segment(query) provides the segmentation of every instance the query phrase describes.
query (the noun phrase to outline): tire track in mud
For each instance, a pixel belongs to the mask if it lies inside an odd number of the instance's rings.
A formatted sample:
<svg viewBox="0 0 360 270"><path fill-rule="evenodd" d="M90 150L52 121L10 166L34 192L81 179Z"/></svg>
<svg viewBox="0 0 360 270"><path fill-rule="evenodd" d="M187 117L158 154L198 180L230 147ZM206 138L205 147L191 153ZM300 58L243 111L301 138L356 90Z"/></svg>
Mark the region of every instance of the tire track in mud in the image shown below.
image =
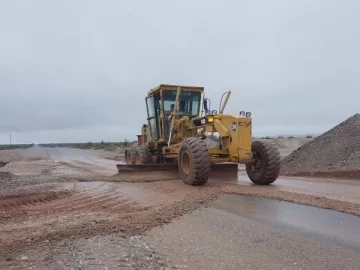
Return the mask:
<svg viewBox="0 0 360 270"><path fill-rule="evenodd" d="M156 182L138 184L130 183L123 183L91 182L92 189L87 185L85 190L75 186L72 192L68 191L52 192L41 194L24 195L11 198L0 198L0 211L17 211L26 212L29 216L31 213L68 212L91 212L128 213L146 210L151 207L164 205L180 200L185 196L196 191L193 189L186 189L181 183L173 182L170 187L164 184L154 183Z"/></svg>
<svg viewBox="0 0 360 270"><path fill-rule="evenodd" d="M66 192L62 192L56 193L57 192L53 192L49 194L33 194L31 195L19 196L3 197L0 201L0 210L3 210L11 208L18 207L17 208L29 205L37 205L37 204L50 202L56 200L58 200L67 196Z"/></svg>
<svg viewBox="0 0 360 270"><path fill-rule="evenodd" d="M16 208L10 210L15 210L21 208L33 206L44 205L52 203L55 201L70 197L73 192L68 189L62 191L46 191L38 193L24 194L15 195L11 196L6 196L0 197L0 210L3 210L3 208ZM81 192L77 195L85 194L100 187L95 187L87 191ZM103 183L99 186L105 185L107 183Z"/></svg>
<svg viewBox="0 0 360 270"><path fill-rule="evenodd" d="M19 198L6 200L6 202L0 204L4 206L1 210L18 211L25 211L29 216L32 213L46 213L53 212L51 213L66 212L111 212L115 207L120 211L126 212L133 211L139 207L136 201L128 200L130 199L118 192L114 191L110 191L108 192L104 192L99 195L93 196L87 193L62 196L55 195L50 197L41 198L40 196L26 196L26 198Z"/></svg>
<svg viewBox="0 0 360 270"><path fill-rule="evenodd" d="M69 239L86 238L99 235L107 235L117 233L124 235L134 235L141 234L154 227L169 223L172 219L190 211L203 204L214 197L218 192L217 188L211 187L196 188L187 186L180 181L138 183L81 182L67 188L72 191L64 197L49 201L10 207L5 209L0 209L0 237L2 241L0 248L0 266L2 258L11 258L20 254L26 250L35 247L47 246L49 242L55 243L63 239Z"/></svg>

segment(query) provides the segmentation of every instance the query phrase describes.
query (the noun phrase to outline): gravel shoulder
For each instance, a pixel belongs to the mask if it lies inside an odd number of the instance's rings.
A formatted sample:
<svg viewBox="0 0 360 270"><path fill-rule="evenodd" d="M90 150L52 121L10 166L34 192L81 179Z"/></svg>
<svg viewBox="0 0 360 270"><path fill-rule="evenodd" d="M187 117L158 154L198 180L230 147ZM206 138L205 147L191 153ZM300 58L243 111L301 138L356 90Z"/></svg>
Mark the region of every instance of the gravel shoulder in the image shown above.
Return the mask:
<svg viewBox="0 0 360 270"><path fill-rule="evenodd" d="M32 148L22 149L2 150L0 150L0 161L8 162L21 161L33 161L45 159L49 159L48 155L44 149L40 147L30 147Z"/></svg>

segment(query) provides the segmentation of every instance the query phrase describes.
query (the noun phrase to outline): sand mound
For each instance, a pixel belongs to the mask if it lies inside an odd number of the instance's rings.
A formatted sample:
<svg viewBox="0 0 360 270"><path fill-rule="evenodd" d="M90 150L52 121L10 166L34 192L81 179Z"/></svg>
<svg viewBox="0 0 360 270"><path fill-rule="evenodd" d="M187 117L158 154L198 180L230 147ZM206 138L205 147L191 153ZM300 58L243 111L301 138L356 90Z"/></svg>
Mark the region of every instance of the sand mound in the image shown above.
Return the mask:
<svg viewBox="0 0 360 270"><path fill-rule="evenodd" d="M10 162L6 162L0 161L0 168L3 167L9 163Z"/></svg>
<svg viewBox="0 0 360 270"><path fill-rule="evenodd" d="M360 114L356 114L341 123L323 134L315 138L309 142L303 145L282 160L282 173L287 174L293 174L307 172L323 172L346 171L353 171L360 170Z"/></svg>

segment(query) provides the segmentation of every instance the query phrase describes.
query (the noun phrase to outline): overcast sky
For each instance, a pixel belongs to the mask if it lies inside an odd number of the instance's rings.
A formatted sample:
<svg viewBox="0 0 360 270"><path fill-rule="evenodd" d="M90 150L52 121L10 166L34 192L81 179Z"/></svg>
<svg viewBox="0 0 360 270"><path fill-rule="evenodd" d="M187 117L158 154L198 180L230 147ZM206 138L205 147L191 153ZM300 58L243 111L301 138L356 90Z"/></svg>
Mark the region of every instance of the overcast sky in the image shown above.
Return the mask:
<svg viewBox="0 0 360 270"><path fill-rule="evenodd" d="M360 1L318 0L229 1L221 0L174 1L66 0L56 1L40 0L24 1L0 0L0 143L8 143L11 132L14 144L20 141L42 142L97 141L117 141L125 139L135 139L146 119L144 97L149 89L162 83L204 86L212 102L212 106L217 108L223 92L231 88L232 96L225 113L238 114L239 110L252 111L254 135L322 133L343 120L360 111Z"/></svg>

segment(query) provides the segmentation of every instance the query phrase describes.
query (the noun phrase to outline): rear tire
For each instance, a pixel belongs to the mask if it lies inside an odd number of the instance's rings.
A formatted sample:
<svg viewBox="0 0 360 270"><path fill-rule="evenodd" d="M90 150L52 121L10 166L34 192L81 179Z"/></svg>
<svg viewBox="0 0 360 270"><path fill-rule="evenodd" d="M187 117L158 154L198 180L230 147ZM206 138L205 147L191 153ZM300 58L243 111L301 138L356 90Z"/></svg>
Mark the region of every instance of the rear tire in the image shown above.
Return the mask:
<svg viewBox="0 0 360 270"><path fill-rule="evenodd" d="M125 161L127 165L130 165L135 164L135 150L133 146L130 147L125 150Z"/></svg>
<svg viewBox="0 0 360 270"><path fill-rule="evenodd" d="M144 145L139 145L137 146L136 146L134 155L135 157L135 164L152 164L153 162L152 154L151 153L148 147Z"/></svg>
<svg viewBox="0 0 360 270"><path fill-rule="evenodd" d="M210 172L210 156L206 145L204 141L198 138L192 137L194 138L186 138L180 143L178 157L178 166L181 178L185 184L195 186L204 185L208 180Z"/></svg>
<svg viewBox="0 0 360 270"><path fill-rule="evenodd" d="M246 170L248 175L250 179L254 184L261 185L268 185L276 181L280 173L280 166L281 168L280 159L280 154L275 144L265 141L254 141L252 144L252 150L254 162L252 163L246 164Z"/></svg>

